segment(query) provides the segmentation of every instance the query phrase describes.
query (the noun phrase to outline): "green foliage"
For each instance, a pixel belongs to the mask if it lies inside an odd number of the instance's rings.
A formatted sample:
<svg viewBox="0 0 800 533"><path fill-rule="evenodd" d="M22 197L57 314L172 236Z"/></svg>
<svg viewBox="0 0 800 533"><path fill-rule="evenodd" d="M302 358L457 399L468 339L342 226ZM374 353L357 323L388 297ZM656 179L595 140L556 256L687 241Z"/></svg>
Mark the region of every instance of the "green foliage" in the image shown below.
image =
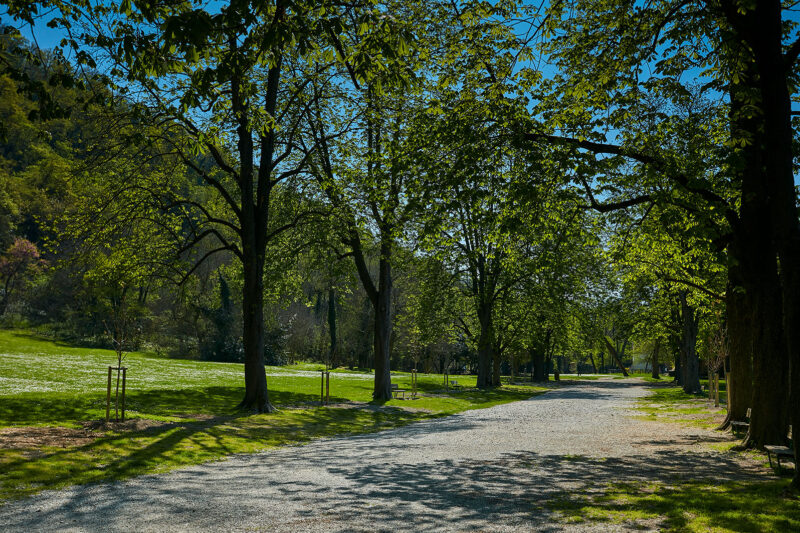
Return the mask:
<svg viewBox="0 0 800 533"><path fill-rule="evenodd" d="M199 347L200 357L205 360L223 362L242 362L243 358L241 342L235 330L236 317L229 287L224 277L220 273L218 286L219 292L219 307L212 309L203 309L204 313L209 320L210 326Z"/></svg>

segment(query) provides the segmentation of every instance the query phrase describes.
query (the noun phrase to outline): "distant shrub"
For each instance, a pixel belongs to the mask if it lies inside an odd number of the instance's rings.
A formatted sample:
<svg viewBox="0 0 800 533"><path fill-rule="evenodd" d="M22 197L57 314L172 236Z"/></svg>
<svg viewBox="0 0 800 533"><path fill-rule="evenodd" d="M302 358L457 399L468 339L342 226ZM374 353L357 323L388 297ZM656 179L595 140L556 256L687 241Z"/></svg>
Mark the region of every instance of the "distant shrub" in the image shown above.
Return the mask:
<svg viewBox="0 0 800 533"><path fill-rule="evenodd" d="M287 327L279 326L280 327L270 328L265 331L265 337L264 356L266 365L277 366L282 366L289 363L289 356L286 348L289 334Z"/></svg>

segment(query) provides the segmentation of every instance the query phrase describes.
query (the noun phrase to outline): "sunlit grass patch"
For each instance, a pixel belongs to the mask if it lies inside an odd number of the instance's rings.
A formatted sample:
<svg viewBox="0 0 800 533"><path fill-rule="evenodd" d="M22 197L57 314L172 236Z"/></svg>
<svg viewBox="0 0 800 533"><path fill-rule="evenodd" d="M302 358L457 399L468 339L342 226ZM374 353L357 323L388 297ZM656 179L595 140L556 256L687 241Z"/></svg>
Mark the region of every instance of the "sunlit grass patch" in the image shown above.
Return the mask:
<svg viewBox="0 0 800 533"><path fill-rule="evenodd" d="M800 531L800 500L784 496L789 481L712 483L691 481L673 485L658 483L618 483L606 485L605 489L587 494L564 494L552 500L548 505L564 523L605 522L633 527L655 525L659 530L689 532L711 531L722 532Z"/></svg>
<svg viewBox="0 0 800 533"><path fill-rule="evenodd" d="M670 387L661 387L652 389L649 395L638 400L636 409L644 414L632 418L643 420L658 421L674 423L707 429L717 427L724 417L724 407L715 408L707 396L700 394L687 394L679 387L674 386Z"/></svg>

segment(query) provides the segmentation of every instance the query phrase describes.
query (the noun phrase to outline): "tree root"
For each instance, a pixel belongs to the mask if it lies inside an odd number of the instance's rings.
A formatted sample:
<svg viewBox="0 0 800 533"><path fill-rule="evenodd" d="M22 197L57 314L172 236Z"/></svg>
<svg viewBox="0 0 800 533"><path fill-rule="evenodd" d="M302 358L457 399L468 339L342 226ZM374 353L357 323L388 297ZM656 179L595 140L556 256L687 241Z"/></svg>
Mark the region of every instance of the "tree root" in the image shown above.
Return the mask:
<svg viewBox="0 0 800 533"><path fill-rule="evenodd" d="M750 434L749 429L741 443L731 448L732 451L744 451L750 449L758 448L755 443Z"/></svg>
<svg viewBox="0 0 800 533"><path fill-rule="evenodd" d="M245 399L236 406L236 410L238 411L255 414L273 413L279 411L268 399L262 402L249 402Z"/></svg>

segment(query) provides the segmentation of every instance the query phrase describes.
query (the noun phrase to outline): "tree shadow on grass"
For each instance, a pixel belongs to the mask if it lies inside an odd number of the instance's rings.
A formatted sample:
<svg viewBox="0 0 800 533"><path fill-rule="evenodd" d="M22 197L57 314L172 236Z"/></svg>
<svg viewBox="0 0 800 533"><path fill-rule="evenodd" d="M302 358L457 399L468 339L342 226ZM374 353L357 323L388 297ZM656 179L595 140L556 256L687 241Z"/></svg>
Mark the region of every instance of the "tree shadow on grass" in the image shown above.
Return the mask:
<svg viewBox="0 0 800 533"><path fill-rule="evenodd" d="M89 420L97 420L105 417L106 401L106 393L55 393L25 393L13 396L0 396L0 421L6 425L65 424L73 424ZM243 395L243 387L208 387L179 390L161 389L139 391L127 391L125 401L126 411L132 412L133 416L147 417L148 415L162 417L190 413L213 414L231 412ZM113 416L114 398L112 393L111 411Z"/></svg>
<svg viewBox="0 0 800 533"><path fill-rule="evenodd" d="M0 497L30 495L43 488L55 488L68 485L115 480L216 460L236 453L252 453L273 447L304 443L316 438L356 432L372 432L422 419L427 415L399 410L339 409L324 408L320 409L291 410L261 415L234 414L219 416L200 421L168 422L142 430L106 434L88 444L64 449L44 449L33 455L15 450L0 450Z"/></svg>
<svg viewBox="0 0 800 533"><path fill-rule="evenodd" d="M0 396L0 423L4 425L78 425L84 421L104 419L106 406L106 393L44 393L21 393L14 396ZM125 407L130 416L145 418L149 416L164 417L178 416L232 414L244 395L244 387L214 387L203 388L134 390L126 392ZM320 398L316 395L290 391L270 390L270 400L279 406L284 405L312 404ZM113 418L114 408L114 398L112 393L111 410Z"/></svg>

